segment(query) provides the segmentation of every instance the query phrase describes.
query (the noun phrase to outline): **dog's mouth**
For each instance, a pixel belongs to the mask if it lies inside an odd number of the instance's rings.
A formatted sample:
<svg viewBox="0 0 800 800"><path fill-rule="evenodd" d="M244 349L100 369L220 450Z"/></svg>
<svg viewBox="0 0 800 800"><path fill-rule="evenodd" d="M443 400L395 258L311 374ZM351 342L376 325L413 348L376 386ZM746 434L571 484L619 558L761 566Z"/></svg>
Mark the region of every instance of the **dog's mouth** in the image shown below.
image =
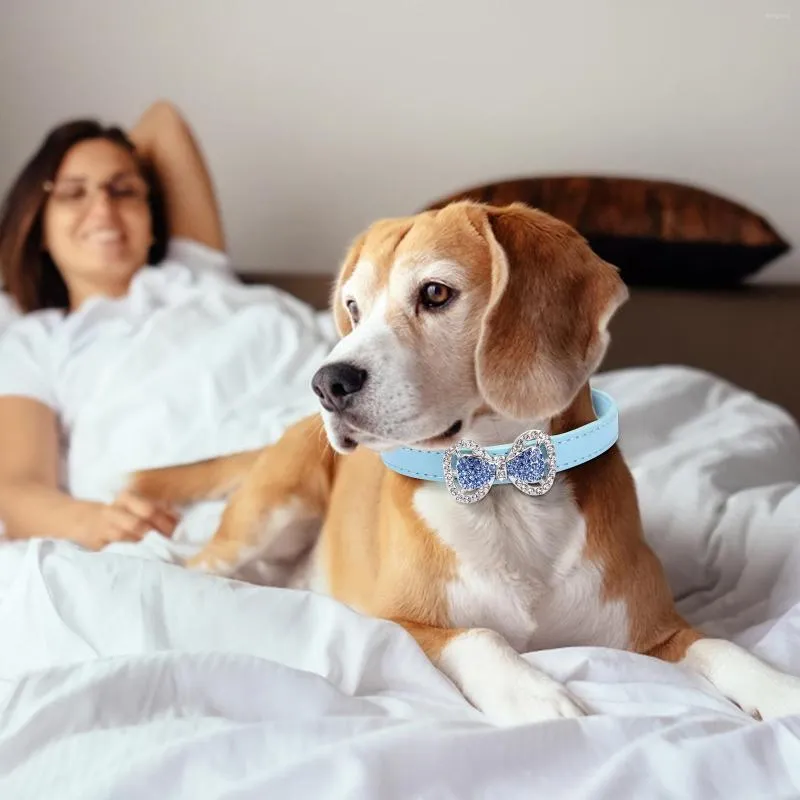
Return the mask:
<svg viewBox="0 0 800 800"><path fill-rule="evenodd" d="M437 448L450 442L463 428L463 420L457 420L445 431L441 434L437 436L418 443L417 446L423 446Z"/></svg>
<svg viewBox="0 0 800 800"><path fill-rule="evenodd" d="M393 449L397 447L411 447L423 449L439 449L452 443L453 438L462 430L464 424L462 419L457 420L441 433L435 436L417 440L407 441L398 441L390 440L375 434L363 428L357 427L349 421L340 418L334 426L333 434L339 449L344 452L352 452L359 445L372 449L378 452Z"/></svg>
<svg viewBox="0 0 800 800"><path fill-rule="evenodd" d="M336 450L345 454L353 451L360 445L380 451L380 439L362 428L357 427L348 420L335 416L329 418L330 422L327 426L329 440Z"/></svg>

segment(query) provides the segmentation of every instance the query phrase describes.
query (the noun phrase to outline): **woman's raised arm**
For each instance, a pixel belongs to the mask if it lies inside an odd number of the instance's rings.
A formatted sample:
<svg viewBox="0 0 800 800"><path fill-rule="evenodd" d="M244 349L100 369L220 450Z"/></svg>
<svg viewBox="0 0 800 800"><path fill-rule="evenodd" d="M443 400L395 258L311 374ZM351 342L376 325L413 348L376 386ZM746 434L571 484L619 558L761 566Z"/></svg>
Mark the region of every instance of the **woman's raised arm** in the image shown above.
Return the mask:
<svg viewBox="0 0 800 800"><path fill-rule="evenodd" d="M202 152L189 125L174 105L166 101L157 101L146 110L130 133L130 138L134 143L140 156L150 163L155 170L164 190L171 236L185 237L221 251L226 247L221 217L213 183Z"/></svg>

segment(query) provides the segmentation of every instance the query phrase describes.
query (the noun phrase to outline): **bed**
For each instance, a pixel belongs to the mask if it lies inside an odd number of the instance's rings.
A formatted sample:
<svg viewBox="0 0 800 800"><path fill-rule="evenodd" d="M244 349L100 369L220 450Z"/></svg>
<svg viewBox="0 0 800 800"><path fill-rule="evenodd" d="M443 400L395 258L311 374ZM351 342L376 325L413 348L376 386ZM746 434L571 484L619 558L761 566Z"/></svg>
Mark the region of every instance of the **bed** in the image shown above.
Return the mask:
<svg viewBox="0 0 800 800"><path fill-rule="evenodd" d="M571 797L779 798L800 796L800 717L756 723L681 668L643 657L584 646L527 655L574 690L594 711L585 719L498 730L487 723L431 665L404 630L310 593L187 572L179 562L211 533L221 510L220 503L203 503L188 511L173 542L151 533L138 545L117 545L95 554L53 539L0 543L0 798L73 800L141 798L487 798ZM785 670L800 674L800 397L792 369L800 325L800 297L796 290L750 287L726 292L637 290L614 324L612 349L595 384L615 395L621 409L622 447L637 481L647 536L664 562L682 612L712 634L729 636ZM335 335L325 309L331 278L247 274L246 285L223 284L214 296L199 295L181 319L157 319L121 360L116 375L76 427L72 461L74 488L85 496L110 497L129 469L198 458L273 440L291 421L316 408L307 381Z"/></svg>

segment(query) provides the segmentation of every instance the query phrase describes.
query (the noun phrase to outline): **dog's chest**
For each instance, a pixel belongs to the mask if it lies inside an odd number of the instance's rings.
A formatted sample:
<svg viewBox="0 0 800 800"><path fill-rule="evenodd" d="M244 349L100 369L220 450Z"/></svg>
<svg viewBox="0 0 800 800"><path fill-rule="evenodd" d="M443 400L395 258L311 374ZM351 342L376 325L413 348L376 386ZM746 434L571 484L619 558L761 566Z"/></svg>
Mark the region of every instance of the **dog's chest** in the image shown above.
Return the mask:
<svg viewBox="0 0 800 800"><path fill-rule="evenodd" d="M495 486L485 499L469 506L456 503L441 485L426 484L415 493L415 509L442 540L455 551L458 562L457 575L447 588L451 624L456 627L487 627L500 633L519 651L573 645L628 646L627 610L622 603L603 601L603 576L600 567L584 557L586 536L585 521L566 484L559 480L543 498L531 498L509 486Z"/></svg>

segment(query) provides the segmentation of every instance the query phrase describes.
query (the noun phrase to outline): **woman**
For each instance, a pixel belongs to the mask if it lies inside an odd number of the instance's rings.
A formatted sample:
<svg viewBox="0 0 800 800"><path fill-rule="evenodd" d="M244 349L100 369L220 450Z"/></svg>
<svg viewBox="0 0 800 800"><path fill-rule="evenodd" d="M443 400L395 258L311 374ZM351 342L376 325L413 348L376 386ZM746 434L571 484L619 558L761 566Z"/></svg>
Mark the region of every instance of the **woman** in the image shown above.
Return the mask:
<svg viewBox="0 0 800 800"><path fill-rule="evenodd" d="M0 268L3 286L24 314L0 335L0 529L10 538L46 537L67 538L93 550L121 540L138 540L151 528L170 536L178 522L173 512L124 493L111 504L78 500L63 491L60 471L70 424L101 368L115 357L113 338L105 335L118 320L143 324L150 308L171 302L167 269L179 267L195 275L208 270L229 270L218 206L203 158L187 124L171 104L159 101L144 113L128 137L118 128L105 128L93 121L76 121L59 126L48 135L11 188L0 216ZM146 276L157 270L159 285L146 285Z"/></svg>

